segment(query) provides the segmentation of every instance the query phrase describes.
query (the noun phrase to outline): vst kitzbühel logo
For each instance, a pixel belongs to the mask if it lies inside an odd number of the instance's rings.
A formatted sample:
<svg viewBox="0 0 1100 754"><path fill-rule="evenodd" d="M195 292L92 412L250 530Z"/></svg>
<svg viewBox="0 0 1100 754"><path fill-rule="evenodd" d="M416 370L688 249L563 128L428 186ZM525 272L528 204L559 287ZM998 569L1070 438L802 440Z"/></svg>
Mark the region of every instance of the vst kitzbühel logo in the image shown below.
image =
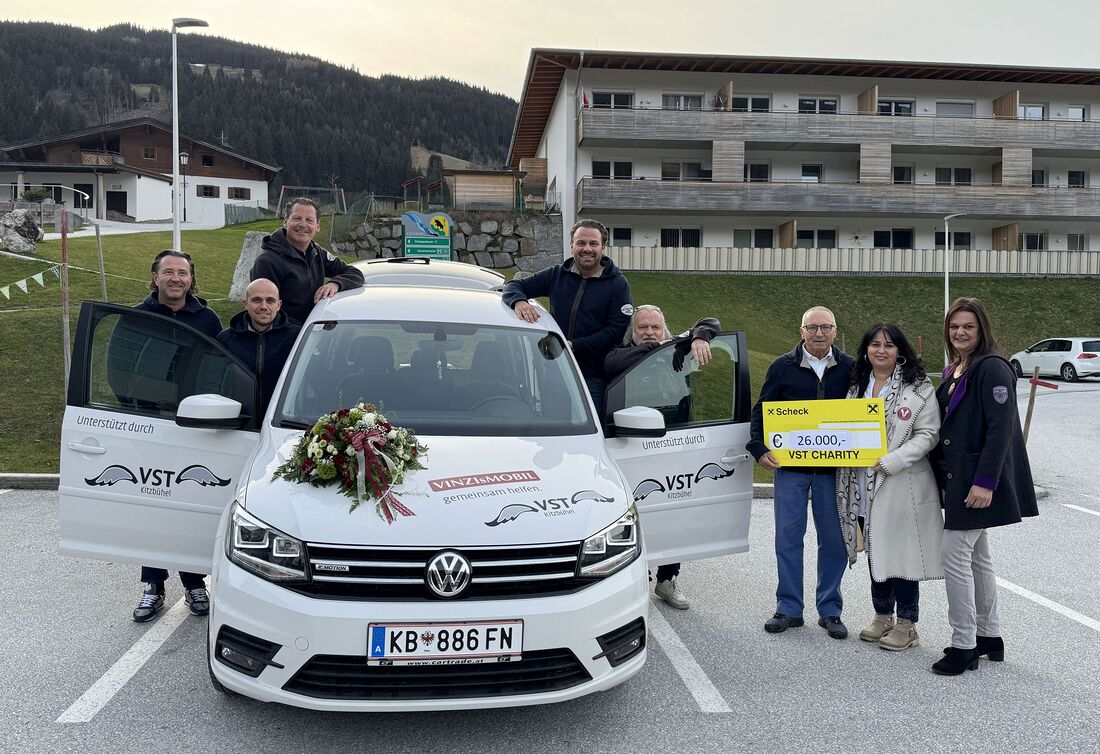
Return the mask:
<svg viewBox="0 0 1100 754"><path fill-rule="evenodd" d="M545 517L553 517L574 514L573 509L577 504L588 501L607 503L614 502L614 498L602 495L593 490L583 490L575 493L569 498L547 498L539 500L534 500L529 503L515 503L504 506L493 520L484 522L486 526L495 527L515 520L524 514L532 512L542 512Z"/></svg>
<svg viewBox="0 0 1100 754"><path fill-rule="evenodd" d="M192 482L203 487L218 486L227 486L231 480L220 478L204 465L194 464L186 467L178 472L167 469L152 468L139 466L137 475L126 466L115 464L107 467L94 478L85 478L85 482L90 486L103 486L112 487L121 482L139 485L141 493L167 497L171 497L172 487L187 482Z"/></svg>
<svg viewBox="0 0 1100 754"><path fill-rule="evenodd" d="M727 469L719 464L711 462L706 464L693 474L689 473L667 475L660 479L648 478L640 482L633 492L633 502L639 502L655 492L667 492L669 498L687 497L691 495L692 485L696 484L705 479L713 480L726 478L734 474L735 469Z"/></svg>

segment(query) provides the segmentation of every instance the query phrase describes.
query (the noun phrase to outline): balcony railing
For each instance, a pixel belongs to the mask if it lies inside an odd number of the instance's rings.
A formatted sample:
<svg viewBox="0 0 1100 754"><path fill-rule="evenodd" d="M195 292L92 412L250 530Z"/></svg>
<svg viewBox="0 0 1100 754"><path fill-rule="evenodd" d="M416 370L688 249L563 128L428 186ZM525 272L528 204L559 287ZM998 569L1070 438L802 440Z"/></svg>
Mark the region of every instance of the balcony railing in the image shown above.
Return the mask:
<svg viewBox="0 0 1100 754"><path fill-rule="evenodd" d="M795 275L876 275L929 276L942 275L945 252L941 249L880 249L858 248L821 249L775 249L712 247L692 248L615 246L607 251L622 270L693 273ZM952 250L950 271L952 275L1002 275L1026 277L1063 277L1100 276L1100 252Z"/></svg>
<svg viewBox="0 0 1100 754"><path fill-rule="evenodd" d="M96 151L82 150L80 153L80 164L97 166L102 165L124 164L124 157L120 153L108 151Z"/></svg>
<svg viewBox="0 0 1100 754"><path fill-rule="evenodd" d="M701 215L737 212L794 215L897 215L939 217L959 211L974 218L1050 219L1057 218L1100 218L1100 189L1057 187L1021 187L994 185L952 185L781 181L755 182L670 181L641 178L628 180L584 177L577 185L576 202L579 211L654 212L685 212Z"/></svg>
<svg viewBox="0 0 1100 754"><path fill-rule="evenodd" d="M822 114L790 112L740 112L713 110L612 109L590 108L582 110L578 126L578 143L586 147L632 146L653 147L664 145L696 146L723 140L769 143L856 144L873 142L920 146L1057 149L1100 152L1100 122L1087 121L1010 119L987 117L886 116L848 113Z"/></svg>

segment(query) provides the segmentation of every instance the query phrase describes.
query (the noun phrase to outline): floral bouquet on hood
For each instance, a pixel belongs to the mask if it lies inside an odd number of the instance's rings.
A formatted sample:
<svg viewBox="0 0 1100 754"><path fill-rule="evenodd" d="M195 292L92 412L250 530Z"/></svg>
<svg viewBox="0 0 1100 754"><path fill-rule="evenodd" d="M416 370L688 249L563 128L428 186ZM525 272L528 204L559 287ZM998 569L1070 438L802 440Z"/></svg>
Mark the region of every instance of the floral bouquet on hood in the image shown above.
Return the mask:
<svg viewBox="0 0 1100 754"><path fill-rule="evenodd" d="M370 403L360 403L351 408L343 408L320 417L305 433L294 449L289 459L275 470L273 477L320 487L337 484L341 492L353 500L349 512L355 510L362 502L375 501L378 514L391 525L397 516L412 516L416 514L397 498L392 489L402 484L408 471L426 469L421 459L429 448L418 442L412 430L394 426Z"/></svg>

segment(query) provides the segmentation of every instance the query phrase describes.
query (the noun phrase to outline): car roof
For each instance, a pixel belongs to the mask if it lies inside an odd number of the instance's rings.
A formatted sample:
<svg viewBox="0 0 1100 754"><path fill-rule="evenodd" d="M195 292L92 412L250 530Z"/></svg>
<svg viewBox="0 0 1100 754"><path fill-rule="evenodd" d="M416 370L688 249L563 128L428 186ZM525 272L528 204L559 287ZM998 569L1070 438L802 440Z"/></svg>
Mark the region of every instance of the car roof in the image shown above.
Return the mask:
<svg viewBox="0 0 1100 754"><path fill-rule="evenodd" d="M400 257L388 259L378 259L355 263L353 266L363 272L366 286L384 285L388 286L403 285L463 288L482 290L500 289L506 283L503 274L473 264L436 260L420 257Z"/></svg>

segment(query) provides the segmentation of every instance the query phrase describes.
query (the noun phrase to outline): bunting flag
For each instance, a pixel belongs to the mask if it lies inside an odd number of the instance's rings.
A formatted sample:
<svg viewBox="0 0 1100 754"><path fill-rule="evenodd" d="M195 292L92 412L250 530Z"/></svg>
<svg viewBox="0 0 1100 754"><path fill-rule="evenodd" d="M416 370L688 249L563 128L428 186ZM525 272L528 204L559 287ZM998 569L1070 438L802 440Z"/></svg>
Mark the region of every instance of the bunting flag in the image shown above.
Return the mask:
<svg viewBox="0 0 1100 754"><path fill-rule="evenodd" d="M0 292L5 298L10 300L11 296L11 287L14 286L25 293L29 293L29 281L33 281L41 287L45 287L45 277L47 273L51 273L55 278L60 278L61 273L59 264L23 279L0 287Z"/></svg>

